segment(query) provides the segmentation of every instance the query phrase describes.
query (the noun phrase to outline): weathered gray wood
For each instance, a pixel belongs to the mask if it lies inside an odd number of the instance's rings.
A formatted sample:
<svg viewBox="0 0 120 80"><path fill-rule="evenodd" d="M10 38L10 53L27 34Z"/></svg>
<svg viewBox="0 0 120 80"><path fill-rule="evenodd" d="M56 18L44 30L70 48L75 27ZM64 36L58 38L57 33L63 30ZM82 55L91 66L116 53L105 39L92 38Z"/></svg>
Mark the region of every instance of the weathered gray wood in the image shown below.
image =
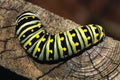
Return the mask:
<svg viewBox="0 0 120 80"><path fill-rule="evenodd" d="M53 65L37 63L26 55L27 54L24 49L20 46L19 41L16 39L15 34L15 20L17 16L21 13L25 11L32 11L36 13L46 27L46 30L51 33L56 33L61 31L65 31L71 29L72 29L78 26L79 25L67 19L65 19L54 14L42 8L25 1L21 0L0 0L0 65L11 70L12 71L18 74L26 77L32 79L48 80L59 80L63 79L70 80L98 80L96 79L107 80L119 80L120 78L120 42L109 37L106 38L104 42L101 43L96 46L92 47L91 49L86 51L81 55L70 60L62 64L63 63L51 64Z"/></svg>

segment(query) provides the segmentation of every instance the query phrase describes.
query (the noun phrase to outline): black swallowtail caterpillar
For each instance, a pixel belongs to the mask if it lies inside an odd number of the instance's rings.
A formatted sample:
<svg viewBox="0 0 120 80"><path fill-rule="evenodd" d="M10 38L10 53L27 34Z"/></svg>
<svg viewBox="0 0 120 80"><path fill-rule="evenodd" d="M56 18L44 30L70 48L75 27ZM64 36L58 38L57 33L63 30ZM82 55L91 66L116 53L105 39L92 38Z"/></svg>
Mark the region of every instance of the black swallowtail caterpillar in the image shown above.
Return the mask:
<svg viewBox="0 0 120 80"><path fill-rule="evenodd" d="M72 56L85 49L101 41L105 36L105 34L103 28L99 25L91 24L83 26L80 26L76 28L65 32L61 32L56 34L49 34L45 31L44 27L39 19L34 13L30 12L25 12L18 16L16 20L17 24L16 29L16 34L19 40L22 45L31 56L32 54L32 56L40 61L47 61L47 62L60 60L61 59L66 59L68 57Z"/></svg>

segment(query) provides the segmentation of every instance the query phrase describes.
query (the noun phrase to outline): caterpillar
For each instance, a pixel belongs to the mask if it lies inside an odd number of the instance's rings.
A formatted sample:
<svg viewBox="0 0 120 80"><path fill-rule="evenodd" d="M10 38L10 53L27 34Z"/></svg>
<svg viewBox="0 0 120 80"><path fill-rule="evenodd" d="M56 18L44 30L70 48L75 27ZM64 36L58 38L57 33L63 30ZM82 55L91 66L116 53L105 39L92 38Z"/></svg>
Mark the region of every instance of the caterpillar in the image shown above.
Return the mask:
<svg viewBox="0 0 120 80"><path fill-rule="evenodd" d="M99 42L105 38L105 33L103 27L99 25L91 24L77 27L77 28L64 32L62 32L55 34L51 34L47 33L45 29L44 30L44 25L42 25L42 23L38 17L32 12L26 11L28 12L23 12L22 14L17 17L16 22L17 23L16 28L16 32L17 37L24 48L30 55L40 61L45 62L57 61L62 59L63 60L74 55L79 54L78 52L82 51L87 48Z"/></svg>

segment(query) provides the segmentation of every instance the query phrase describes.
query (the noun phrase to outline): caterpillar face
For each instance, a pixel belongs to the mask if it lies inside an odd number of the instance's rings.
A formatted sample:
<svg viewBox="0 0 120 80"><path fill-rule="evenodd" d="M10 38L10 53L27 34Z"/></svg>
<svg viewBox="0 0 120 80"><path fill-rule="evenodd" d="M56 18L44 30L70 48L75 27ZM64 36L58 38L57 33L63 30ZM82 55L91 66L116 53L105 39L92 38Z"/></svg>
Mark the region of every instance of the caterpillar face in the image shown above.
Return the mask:
<svg viewBox="0 0 120 80"><path fill-rule="evenodd" d="M103 28L101 27L103 26L97 25L99 30L100 38L100 40L105 38L105 32Z"/></svg>
<svg viewBox="0 0 120 80"><path fill-rule="evenodd" d="M98 25L91 24L87 25L89 28L91 28L91 31L88 31L93 33L92 38L93 36L93 42L94 44L100 41L105 38L105 33L102 27L103 26Z"/></svg>
<svg viewBox="0 0 120 80"><path fill-rule="evenodd" d="M16 28L16 34L20 42L26 51L35 58L41 61L47 61L47 62L60 60L62 59L66 59L68 57L75 55L79 52L93 45L102 40L105 36L105 34L102 27L101 26L92 24L78 27L78 28L70 30L71 31L61 32L54 35L46 33L46 30L45 32L44 27L41 22L34 13L30 12L25 12L18 16L16 20L17 25Z"/></svg>

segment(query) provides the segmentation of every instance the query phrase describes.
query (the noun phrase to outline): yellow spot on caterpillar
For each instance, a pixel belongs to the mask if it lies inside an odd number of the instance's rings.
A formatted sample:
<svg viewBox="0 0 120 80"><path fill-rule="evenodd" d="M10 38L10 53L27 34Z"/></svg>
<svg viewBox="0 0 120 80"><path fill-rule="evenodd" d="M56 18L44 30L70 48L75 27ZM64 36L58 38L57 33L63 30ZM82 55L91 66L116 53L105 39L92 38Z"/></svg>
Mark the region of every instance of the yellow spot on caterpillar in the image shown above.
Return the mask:
<svg viewBox="0 0 120 80"><path fill-rule="evenodd" d="M32 16L33 20L35 17L36 16Z"/></svg>
<svg viewBox="0 0 120 80"><path fill-rule="evenodd" d="M74 33L73 32L71 36L74 37L75 37L76 34Z"/></svg>
<svg viewBox="0 0 120 80"><path fill-rule="evenodd" d="M68 50L64 47L64 48L61 49L64 51Z"/></svg>
<svg viewBox="0 0 120 80"><path fill-rule="evenodd" d="M41 26L40 22L37 26L38 26L39 29Z"/></svg>
<svg viewBox="0 0 120 80"><path fill-rule="evenodd" d="M37 51L40 52L40 48L37 48Z"/></svg>
<svg viewBox="0 0 120 80"><path fill-rule="evenodd" d="M95 34L95 36L98 36L100 34Z"/></svg>
<svg viewBox="0 0 120 80"><path fill-rule="evenodd" d="M47 39L43 38L40 40L44 42L44 41Z"/></svg>
<svg viewBox="0 0 120 80"><path fill-rule="evenodd" d="M31 46L32 44L32 42L27 43Z"/></svg>
<svg viewBox="0 0 120 80"><path fill-rule="evenodd" d="M49 53L53 54L53 50L49 50Z"/></svg>
<svg viewBox="0 0 120 80"><path fill-rule="evenodd" d="M25 37L25 35L22 36Z"/></svg>
<svg viewBox="0 0 120 80"><path fill-rule="evenodd" d="M59 33L62 34L62 32Z"/></svg>
<svg viewBox="0 0 120 80"><path fill-rule="evenodd" d="M88 36L87 39L90 40L91 38L92 37Z"/></svg>
<svg viewBox="0 0 120 80"><path fill-rule="evenodd" d="M80 44L77 42L75 42L74 45L77 46Z"/></svg>
<svg viewBox="0 0 120 80"><path fill-rule="evenodd" d="M34 32L34 29L32 29L31 32Z"/></svg>
<svg viewBox="0 0 120 80"><path fill-rule="evenodd" d="M53 42L53 39L50 39L49 42Z"/></svg>
<svg viewBox="0 0 120 80"><path fill-rule="evenodd" d="M41 36L37 35L36 34L36 38L39 38Z"/></svg>
<svg viewBox="0 0 120 80"><path fill-rule="evenodd" d="M98 28L94 27L92 28L96 29Z"/></svg>
<svg viewBox="0 0 120 80"><path fill-rule="evenodd" d="M84 32L87 32L87 29L84 29Z"/></svg>
<svg viewBox="0 0 120 80"><path fill-rule="evenodd" d="M64 37L61 37L60 40L63 41L64 39Z"/></svg>
<svg viewBox="0 0 120 80"><path fill-rule="evenodd" d="M15 25L18 26L18 24Z"/></svg>

